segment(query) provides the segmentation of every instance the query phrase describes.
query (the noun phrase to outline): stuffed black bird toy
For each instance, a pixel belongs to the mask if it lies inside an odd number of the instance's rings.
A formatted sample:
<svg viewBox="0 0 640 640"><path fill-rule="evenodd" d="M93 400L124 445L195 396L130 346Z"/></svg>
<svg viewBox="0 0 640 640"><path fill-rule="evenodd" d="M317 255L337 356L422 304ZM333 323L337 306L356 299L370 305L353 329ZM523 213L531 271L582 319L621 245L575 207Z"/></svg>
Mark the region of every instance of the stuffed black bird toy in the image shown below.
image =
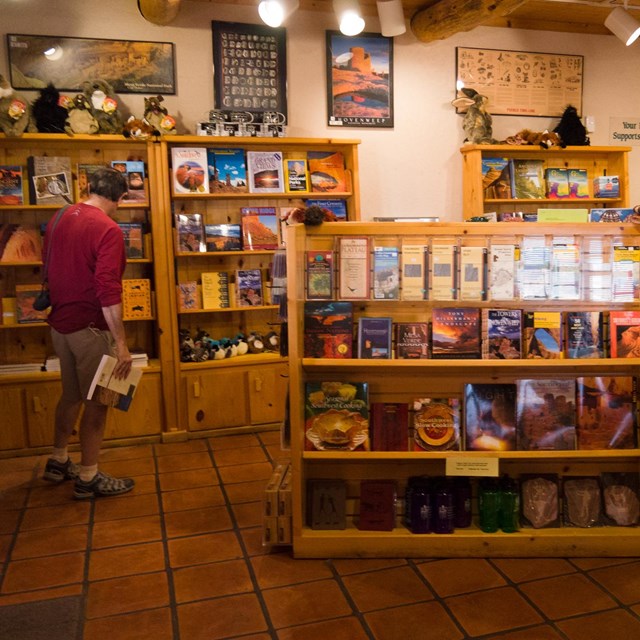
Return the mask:
<svg viewBox="0 0 640 640"><path fill-rule="evenodd" d="M33 102L32 109L32 114L35 120L38 132L45 133L64 133L66 120L68 113L67 109L59 105L60 94L53 84L50 83L40 91L40 96Z"/></svg>
<svg viewBox="0 0 640 640"><path fill-rule="evenodd" d="M584 127L575 107L568 105L562 115L560 121L553 131L560 136L562 147L571 146L586 146L590 145L590 139L588 138L586 128Z"/></svg>

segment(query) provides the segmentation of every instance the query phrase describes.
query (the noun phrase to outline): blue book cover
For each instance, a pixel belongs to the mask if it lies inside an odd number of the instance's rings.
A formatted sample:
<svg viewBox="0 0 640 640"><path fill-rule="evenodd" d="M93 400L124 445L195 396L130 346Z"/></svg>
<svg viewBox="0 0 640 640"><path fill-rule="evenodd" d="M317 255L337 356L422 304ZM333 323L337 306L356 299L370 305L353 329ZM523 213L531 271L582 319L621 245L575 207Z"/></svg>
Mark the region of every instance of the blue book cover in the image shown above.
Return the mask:
<svg viewBox="0 0 640 640"><path fill-rule="evenodd" d="M307 199L305 203L307 207L317 206L330 212L336 217L336 221L346 221L348 216L347 215L346 201L342 199Z"/></svg>
<svg viewBox="0 0 640 640"><path fill-rule="evenodd" d="M388 299L395 300L399 299L399 251L397 247L378 247L374 247L373 266L374 290L374 299Z"/></svg>
<svg viewBox="0 0 640 640"><path fill-rule="evenodd" d="M247 171L246 166L245 153L243 149L225 149L211 148L207 149L209 180L209 188L211 193L230 192L244 193L248 192Z"/></svg>
<svg viewBox="0 0 640 640"><path fill-rule="evenodd" d="M123 161L117 160L111 162L111 167L124 173L127 179L128 188L128 192L123 202L146 202L148 199L147 192L145 188L145 169L143 161L137 161L125 160Z"/></svg>
<svg viewBox="0 0 640 640"><path fill-rule="evenodd" d="M361 317L358 322L358 358L371 359L391 359L391 335L392 319L389 317Z"/></svg>
<svg viewBox="0 0 640 640"><path fill-rule="evenodd" d="M483 313L483 359L521 359L522 321L522 312L518 309L485 309Z"/></svg>
<svg viewBox="0 0 640 640"><path fill-rule="evenodd" d="M238 224L204 224L205 234L206 252L224 251L237 251L242 249L242 241L241 226Z"/></svg>
<svg viewBox="0 0 640 640"><path fill-rule="evenodd" d="M589 222L613 222L615 223L627 221L628 218L633 215L635 209L629 208L591 208L589 215Z"/></svg>

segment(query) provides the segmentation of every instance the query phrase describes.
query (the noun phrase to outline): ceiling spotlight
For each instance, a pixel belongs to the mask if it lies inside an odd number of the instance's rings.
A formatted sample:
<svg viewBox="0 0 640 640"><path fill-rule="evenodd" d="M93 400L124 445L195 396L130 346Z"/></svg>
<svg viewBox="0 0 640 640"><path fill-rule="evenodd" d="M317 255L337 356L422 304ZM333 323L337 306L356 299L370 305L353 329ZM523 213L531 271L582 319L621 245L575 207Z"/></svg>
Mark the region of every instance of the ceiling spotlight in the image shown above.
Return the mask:
<svg viewBox="0 0 640 640"><path fill-rule="evenodd" d="M334 11L338 19L339 24L339 28L342 34L348 36L355 36L362 32L365 26L365 22L361 15L361 12L358 0L333 0Z"/></svg>
<svg viewBox="0 0 640 640"><path fill-rule="evenodd" d="M278 27L299 7L299 0L260 0L258 8L259 14L264 23L271 27Z"/></svg>
<svg viewBox="0 0 640 640"><path fill-rule="evenodd" d="M640 35L640 23L622 7L617 7L608 15L604 23L605 27L609 30L628 46L632 44Z"/></svg>
<svg viewBox="0 0 640 640"><path fill-rule="evenodd" d="M392 37L400 35L406 32L406 25L401 0L377 0L377 7L381 30L382 35L386 37Z"/></svg>

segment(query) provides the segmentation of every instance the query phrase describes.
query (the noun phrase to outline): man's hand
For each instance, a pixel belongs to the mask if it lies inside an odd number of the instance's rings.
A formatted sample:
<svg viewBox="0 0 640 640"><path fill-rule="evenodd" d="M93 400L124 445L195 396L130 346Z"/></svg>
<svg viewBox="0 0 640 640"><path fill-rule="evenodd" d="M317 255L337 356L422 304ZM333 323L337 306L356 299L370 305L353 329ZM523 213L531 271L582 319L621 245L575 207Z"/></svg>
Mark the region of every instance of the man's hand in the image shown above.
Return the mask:
<svg viewBox="0 0 640 640"><path fill-rule="evenodd" d="M116 379L123 379L127 377L131 370L132 364L132 357L126 345L120 346L116 345L115 352L115 356L118 362L114 368L114 375Z"/></svg>

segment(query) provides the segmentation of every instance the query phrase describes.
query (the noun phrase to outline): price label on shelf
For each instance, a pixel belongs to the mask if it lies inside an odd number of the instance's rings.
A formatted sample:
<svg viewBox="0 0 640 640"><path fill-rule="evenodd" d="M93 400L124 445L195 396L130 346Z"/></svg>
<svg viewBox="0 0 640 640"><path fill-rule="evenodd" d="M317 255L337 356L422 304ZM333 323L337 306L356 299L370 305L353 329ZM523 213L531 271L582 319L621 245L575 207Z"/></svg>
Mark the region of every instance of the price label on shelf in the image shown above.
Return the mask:
<svg viewBox="0 0 640 640"><path fill-rule="evenodd" d="M462 476L485 477L499 477L499 459L496 457L451 457L446 459L446 463L445 472L447 476Z"/></svg>

